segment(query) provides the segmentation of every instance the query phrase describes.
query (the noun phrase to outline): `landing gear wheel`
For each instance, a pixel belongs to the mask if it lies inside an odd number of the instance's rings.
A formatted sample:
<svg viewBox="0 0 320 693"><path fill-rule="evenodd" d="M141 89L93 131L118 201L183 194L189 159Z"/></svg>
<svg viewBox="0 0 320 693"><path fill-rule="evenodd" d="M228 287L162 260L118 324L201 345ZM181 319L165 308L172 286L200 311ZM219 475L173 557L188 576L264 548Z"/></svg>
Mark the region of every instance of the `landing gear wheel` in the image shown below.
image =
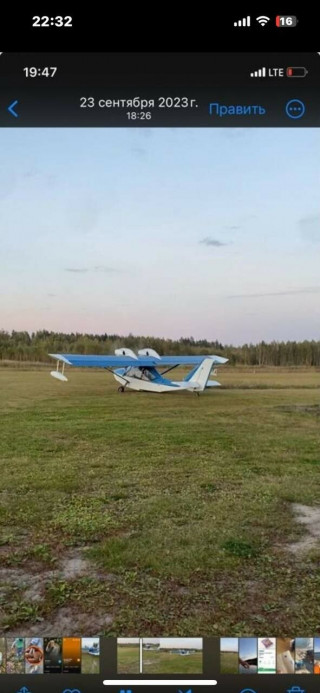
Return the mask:
<svg viewBox="0 0 320 693"><path fill-rule="evenodd" d="M120 386L118 389L119 394L120 393L123 393L125 389L124 386Z"/></svg>

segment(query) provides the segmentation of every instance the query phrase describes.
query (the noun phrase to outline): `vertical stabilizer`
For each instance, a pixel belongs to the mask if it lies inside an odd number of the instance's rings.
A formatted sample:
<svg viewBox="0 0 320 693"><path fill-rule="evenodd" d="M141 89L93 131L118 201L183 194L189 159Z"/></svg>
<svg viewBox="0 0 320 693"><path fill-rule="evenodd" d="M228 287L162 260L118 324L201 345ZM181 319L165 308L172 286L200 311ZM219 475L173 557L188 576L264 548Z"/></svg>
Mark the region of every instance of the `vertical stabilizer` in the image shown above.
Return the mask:
<svg viewBox="0 0 320 693"><path fill-rule="evenodd" d="M212 369L214 365L214 362L212 358L204 358L200 365L197 369L195 369L192 375L192 378L189 379L190 387L196 383L197 383L199 390L204 390L206 386Z"/></svg>

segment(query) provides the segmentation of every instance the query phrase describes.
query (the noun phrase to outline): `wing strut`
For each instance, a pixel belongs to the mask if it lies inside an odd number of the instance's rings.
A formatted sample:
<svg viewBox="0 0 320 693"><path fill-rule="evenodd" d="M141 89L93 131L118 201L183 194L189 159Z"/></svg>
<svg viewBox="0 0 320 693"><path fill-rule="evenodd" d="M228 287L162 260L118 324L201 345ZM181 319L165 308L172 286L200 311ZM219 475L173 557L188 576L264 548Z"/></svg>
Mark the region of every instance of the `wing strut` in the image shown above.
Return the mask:
<svg viewBox="0 0 320 693"><path fill-rule="evenodd" d="M161 371L161 375L163 375L178 367L181 364L176 364L172 366L163 371Z"/></svg>

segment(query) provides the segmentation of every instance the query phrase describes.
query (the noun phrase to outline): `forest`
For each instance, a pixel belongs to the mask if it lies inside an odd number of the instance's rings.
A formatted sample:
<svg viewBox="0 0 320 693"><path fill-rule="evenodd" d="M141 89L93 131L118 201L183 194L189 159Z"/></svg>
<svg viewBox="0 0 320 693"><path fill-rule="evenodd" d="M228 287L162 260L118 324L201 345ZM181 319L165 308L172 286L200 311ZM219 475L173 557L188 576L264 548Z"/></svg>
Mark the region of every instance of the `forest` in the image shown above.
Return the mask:
<svg viewBox="0 0 320 693"><path fill-rule="evenodd" d="M0 330L0 361L49 362L48 353L61 353L102 354L113 353L115 348L123 346L136 350L147 346L154 349L160 354L174 355L185 354L216 354L221 355L229 359L230 365L259 366L277 366L290 367L295 366L320 367L320 340L288 341L273 341L269 343L262 341L256 344L249 343L238 346L223 344L218 340L210 341L206 339L182 338L175 340L160 337L127 335L105 334L60 333L44 330L33 332Z"/></svg>

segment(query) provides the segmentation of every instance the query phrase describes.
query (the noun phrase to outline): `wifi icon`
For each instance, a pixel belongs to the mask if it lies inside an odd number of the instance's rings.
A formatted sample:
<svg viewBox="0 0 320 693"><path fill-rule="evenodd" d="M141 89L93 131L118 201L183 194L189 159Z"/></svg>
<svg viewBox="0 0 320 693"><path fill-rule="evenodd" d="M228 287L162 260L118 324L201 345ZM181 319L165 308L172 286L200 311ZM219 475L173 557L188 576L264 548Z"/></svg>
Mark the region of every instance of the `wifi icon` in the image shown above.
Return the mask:
<svg viewBox="0 0 320 693"><path fill-rule="evenodd" d="M261 26L265 26L270 20L270 18L266 16L260 16L256 18L256 20Z"/></svg>

